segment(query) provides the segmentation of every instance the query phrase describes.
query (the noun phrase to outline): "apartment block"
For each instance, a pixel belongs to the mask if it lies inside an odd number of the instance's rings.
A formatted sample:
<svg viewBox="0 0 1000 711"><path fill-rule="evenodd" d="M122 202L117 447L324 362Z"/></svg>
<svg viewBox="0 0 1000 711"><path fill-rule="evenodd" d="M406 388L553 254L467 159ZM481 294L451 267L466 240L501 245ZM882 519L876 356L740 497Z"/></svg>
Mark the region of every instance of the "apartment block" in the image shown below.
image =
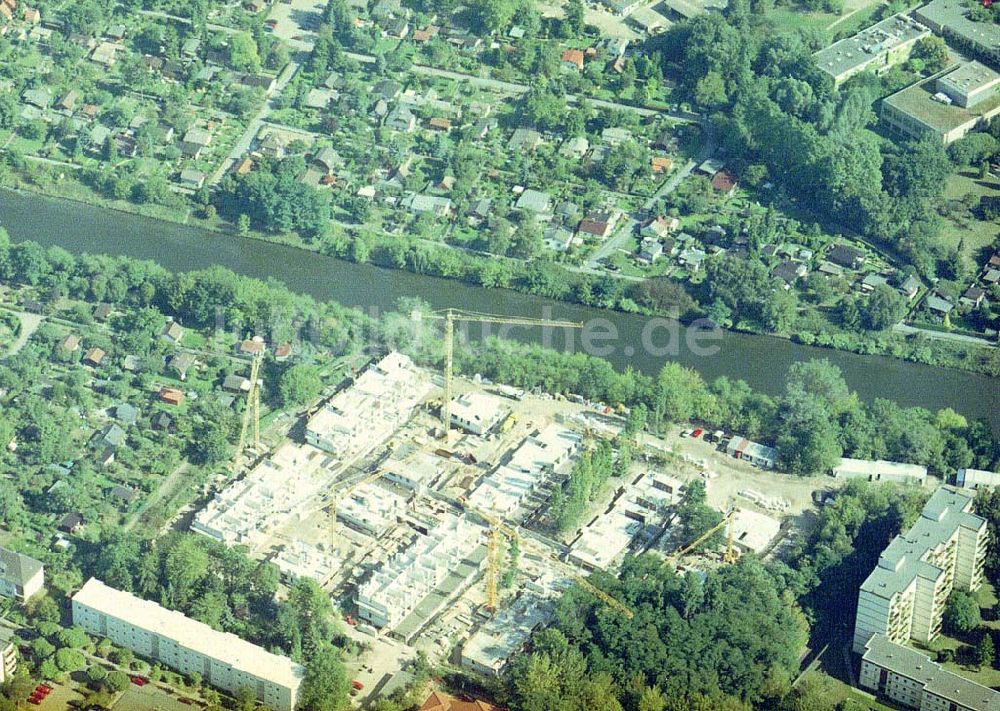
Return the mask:
<svg viewBox="0 0 1000 711"><path fill-rule="evenodd" d="M324 467L331 459L315 447L287 442L261 462L243 478L234 482L217 494L196 516L191 525L191 530L228 545L240 545L255 546L265 541L270 532L292 518L315 497L328 489L337 472Z"/></svg>
<svg viewBox="0 0 1000 711"><path fill-rule="evenodd" d="M349 462L370 452L389 437L395 430L409 419L413 409L432 387L425 373L417 368L407 356L393 351L363 372L350 387L334 395L307 423L305 437L309 444L333 455L344 462Z"/></svg>
<svg viewBox="0 0 1000 711"><path fill-rule="evenodd" d="M92 577L72 599L73 622L91 634L109 638L113 643L184 674L199 673L208 684L229 692L242 688L253 689L259 701L275 711L294 711L305 668L285 657L271 653L232 634L219 632L204 624L123 591L112 588Z"/></svg>
<svg viewBox="0 0 1000 711"><path fill-rule="evenodd" d="M976 590L982 582L987 543L987 525L985 519L973 514L974 493L941 486L930 498L918 519L908 531L894 538L880 556L878 564L860 588L853 649L863 655L869 642L875 635L883 635L891 642L900 644L911 638L926 644L940 633L941 619L946 600L953 589Z"/></svg>
<svg viewBox="0 0 1000 711"><path fill-rule="evenodd" d="M859 679L859 686L905 707L925 711L1000 711L1000 693L944 669L918 651L892 642L884 635L875 635L867 643L862 660Z"/></svg>
<svg viewBox="0 0 1000 711"><path fill-rule="evenodd" d="M388 529L396 524L407 508L405 499L397 494L386 489L373 482L369 482L356 488L346 497L337 502L336 517L346 524L364 533L377 538L384 534Z"/></svg>
<svg viewBox="0 0 1000 711"><path fill-rule="evenodd" d="M509 516L515 512L525 497L535 489L545 476L568 462L578 450L581 444L581 438L571 430L554 424L550 424L526 438L510 457L509 461L497 467L486 476L469 496L469 502L473 507Z"/></svg>
<svg viewBox="0 0 1000 711"><path fill-rule="evenodd" d="M11 678L17 668L17 654L13 630L4 626L0 626L0 684Z"/></svg>
<svg viewBox="0 0 1000 711"><path fill-rule="evenodd" d="M930 30L902 13L888 18L854 35L838 41L814 54L817 67L826 73L839 85L851 77L864 71L871 71L880 74L907 60L915 43L930 34Z"/></svg>
<svg viewBox="0 0 1000 711"><path fill-rule="evenodd" d="M0 547L0 596L16 599L21 602L25 601L43 588L44 584L44 567L41 562L17 552Z"/></svg>
<svg viewBox="0 0 1000 711"><path fill-rule="evenodd" d="M475 435L483 435L498 424L509 414L510 410L504 406L503 401L495 396L474 391L459 395L451 400L450 419L451 424Z"/></svg>
<svg viewBox="0 0 1000 711"><path fill-rule="evenodd" d="M396 628L464 562L480 544L485 529L459 517L449 516L426 535L421 535L409 546L392 557L359 586L356 601L360 618L379 628Z"/></svg>

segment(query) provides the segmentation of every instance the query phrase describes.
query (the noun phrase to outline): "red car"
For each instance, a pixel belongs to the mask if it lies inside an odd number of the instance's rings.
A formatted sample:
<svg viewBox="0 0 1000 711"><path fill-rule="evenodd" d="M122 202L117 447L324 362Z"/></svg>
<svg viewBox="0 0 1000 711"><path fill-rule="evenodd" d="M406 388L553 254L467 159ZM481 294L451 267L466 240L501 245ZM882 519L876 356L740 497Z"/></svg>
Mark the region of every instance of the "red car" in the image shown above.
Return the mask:
<svg viewBox="0 0 1000 711"><path fill-rule="evenodd" d="M692 439L693 438L697 438L699 437L703 434L703 430L700 428L695 428L691 434Z"/></svg>
<svg viewBox="0 0 1000 711"><path fill-rule="evenodd" d="M352 683L352 687L357 690L360 690L364 688L364 686L361 682L357 680L353 680Z"/></svg>
<svg viewBox="0 0 1000 711"><path fill-rule="evenodd" d="M145 685L148 681L142 677L134 675L130 677L131 682L136 685L141 687Z"/></svg>
<svg viewBox="0 0 1000 711"><path fill-rule="evenodd" d="M34 705L40 705L41 701L41 700L36 697L32 696L27 699L28 702Z"/></svg>

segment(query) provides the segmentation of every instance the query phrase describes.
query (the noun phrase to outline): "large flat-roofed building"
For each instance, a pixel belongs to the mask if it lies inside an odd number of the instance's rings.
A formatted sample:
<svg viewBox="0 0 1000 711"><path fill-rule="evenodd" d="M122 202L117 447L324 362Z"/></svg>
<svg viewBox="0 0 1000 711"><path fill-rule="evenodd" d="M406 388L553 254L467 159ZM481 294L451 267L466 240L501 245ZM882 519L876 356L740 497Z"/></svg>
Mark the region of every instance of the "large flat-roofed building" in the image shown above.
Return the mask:
<svg viewBox="0 0 1000 711"><path fill-rule="evenodd" d="M859 679L859 686L905 707L926 711L1000 711L1000 693L942 668L923 654L915 650L892 642L885 635L875 635L867 644L863 654Z"/></svg>
<svg viewBox="0 0 1000 711"><path fill-rule="evenodd" d="M107 638L116 644L186 675L197 672L208 684L230 692L243 688L253 689L259 701L275 711L292 711L295 707L305 668L285 657L271 653L234 635L217 631L176 611L168 610L155 603L108 586L92 577L72 599L72 621L91 634Z"/></svg>
<svg viewBox="0 0 1000 711"><path fill-rule="evenodd" d="M885 635L891 642L902 643L910 638L927 644L939 634L945 602L953 589L974 590L981 585L987 545L987 525L985 520L973 513L974 493L941 486L932 496L911 528L893 539L881 555L877 565L862 585L859 594L853 649L861 655L874 635Z"/></svg>
<svg viewBox="0 0 1000 711"><path fill-rule="evenodd" d="M437 479L444 469L440 457L420 450L408 443L396 448L382 463L381 468L383 478L393 483L416 492L421 492Z"/></svg>
<svg viewBox="0 0 1000 711"><path fill-rule="evenodd" d="M25 555L0 547L0 595L23 602L41 590L44 585L44 568L41 562Z"/></svg>
<svg viewBox="0 0 1000 711"><path fill-rule="evenodd" d="M961 488L966 489L976 489L1000 486L1000 473L968 468L962 468L957 471L956 480L956 485Z"/></svg>
<svg viewBox="0 0 1000 711"><path fill-rule="evenodd" d="M475 435L483 435L503 420L509 413L502 400L495 396L475 391L471 391L458 396L451 401L450 416L451 424Z"/></svg>
<svg viewBox="0 0 1000 711"><path fill-rule="evenodd" d="M836 86L849 78L864 71L872 71L877 74L887 71L892 67L907 60L915 43L930 34L930 30L906 15L898 14L881 21L872 26L816 52L814 56L817 67L832 77Z"/></svg>
<svg viewBox="0 0 1000 711"><path fill-rule="evenodd" d="M916 18L931 29L943 35L951 42L962 49L994 62L1000 62L1000 26L994 22L978 22L971 19L969 4L961 0L934 0L914 11Z"/></svg>
<svg viewBox="0 0 1000 711"><path fill-rule="evenodd" d="M974 131L985 127L992 118L1000 114L1000 74L979 62L969 62L943 75L924 80L893 94L882 101L880 115L885 124L896 133L918 140L929 135L946 146Z"/></svg>
<svg viewBox="0 0 1000 711"><path fill-rule="evenodd" d="M884 460L867 460L848 458L841 458L840 462L833 470L834 477L842 479L850 479L859 478L875 482L885 482L923 484L927 477L927 470L925 466L906 463L892 462Z"/></svg>
<svg viewBox="0 0 1000 711"><path fill-rule="evenodd" d="M514 655L524 647L533 632L552 619L553 604L550 598L529 591L525 591L486 622L464 643L461 655L462 666L482 675L498 677Z"/></svg>
<svg viewBox="0 0 1000 711"><path fill-rule="evenodd" d="M346 461L365 455L386 439L410 417L413 409L431 388L428 378L404 355L393 351L363 372L350 387L338 393L325 404L307 423L305 437L308 443Z"/></svg>

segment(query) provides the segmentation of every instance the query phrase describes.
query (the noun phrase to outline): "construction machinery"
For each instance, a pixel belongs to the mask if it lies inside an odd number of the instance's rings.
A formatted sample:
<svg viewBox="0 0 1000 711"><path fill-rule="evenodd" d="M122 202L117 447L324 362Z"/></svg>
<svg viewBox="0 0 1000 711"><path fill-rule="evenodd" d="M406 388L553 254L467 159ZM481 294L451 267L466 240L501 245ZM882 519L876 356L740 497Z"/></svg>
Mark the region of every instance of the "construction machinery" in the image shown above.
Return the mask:
<svg viewBox="0 0 1000 711"><path fill-rule="evenodd" d="M252 451L256 453L260 451L260 373L263 356L263 352L257 352L251 362L250 383L246 404L243 415L238 443L231 465L233 471L237 471L242 456L247 444L247 435L252 423L253 442Z"/></svg>
<svg viewBox="0 0 1000 711"><path fill-rule="evenodd" d="M490 527L487 549L486 594L486 608L492 612L497 609L500 568L500 548L502 537L518 541L519 545L528 544L527 548L533 553L550 561L561 568L579 586L628 619L632 619L635 615L630 608L615 598L591 583L574 569L556 557L546 549L534 543L533 539L520 536L516 527L500 519L497 515L486 512L471 505L464 499L458 499L463 508L476 514L486 521Z"/></svg>
<svg viewBox="0 0 1000 711"><path fill-rule="evenodd" d="M674 562L693 551L708 540L724 527L727 527L727 536L726 547L722 559L725 564L735 563L739 556L734 544L731 522L738 510L734 505L725 513L721 521L699 536L693 541L669 556L667 560Z"/></svg>
<svg viewBox="0 0 1000 711"><path fill-rule="evenodd" d="M583 323L568 321L505 316L472 312L449 308L443 311L426 313L415 311L411 317L418 321L425 318L444 321L444 395L441 409L442 437L448 438L451 425L451 406L453 382L454 326L456 321L476 323L492 323L510 325L559 327L564 328L583 328Z"/></svg>

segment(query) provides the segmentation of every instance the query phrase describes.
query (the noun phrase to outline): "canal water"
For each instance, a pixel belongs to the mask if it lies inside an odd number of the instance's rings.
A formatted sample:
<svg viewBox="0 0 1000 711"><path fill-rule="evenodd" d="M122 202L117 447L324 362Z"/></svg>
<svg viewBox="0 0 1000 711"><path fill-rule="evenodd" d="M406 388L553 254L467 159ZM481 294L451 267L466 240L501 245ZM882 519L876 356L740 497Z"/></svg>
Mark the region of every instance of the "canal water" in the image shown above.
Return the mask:
<svg viewBox="0 0 1000 711"><path fill-rule="evenodd" d="M825 357L840 367L850 387L863 399L888 398L906 406L923 406L933 411L948 406L969 417L985 417L1000 431L1000 379L879 356L866 356L796 344L780 338L718 331L715 336L671 322L558 302L507 290L485 289L448 280L346 262L289 247L214 233L73 202L9 191L0 191L0 222L15 241L31 239L45 245L58 245L72 252L108 253L152 260L175 272L193 270L217 264L251 277L278 279L296 291L373 311L394 309L401 297L419 297L436 308L453 307L496 314L564 319L589 324L586 334L575 332L570 347L583 351L585 335L592 351L616 365L654 374L669 359L697 369L708 381L722 375L745 380L754 388L772 394L780 393L787 368L796 361ZM542 341L540 331L521 328L510 331L513 338ZM549 334L552 347L566 347L568 334L560 330Z"/></svg>

